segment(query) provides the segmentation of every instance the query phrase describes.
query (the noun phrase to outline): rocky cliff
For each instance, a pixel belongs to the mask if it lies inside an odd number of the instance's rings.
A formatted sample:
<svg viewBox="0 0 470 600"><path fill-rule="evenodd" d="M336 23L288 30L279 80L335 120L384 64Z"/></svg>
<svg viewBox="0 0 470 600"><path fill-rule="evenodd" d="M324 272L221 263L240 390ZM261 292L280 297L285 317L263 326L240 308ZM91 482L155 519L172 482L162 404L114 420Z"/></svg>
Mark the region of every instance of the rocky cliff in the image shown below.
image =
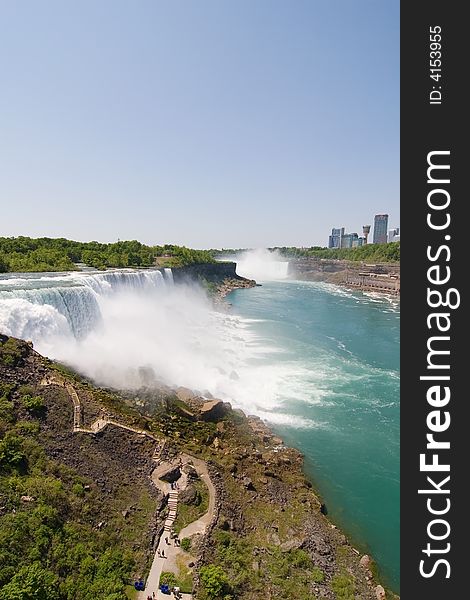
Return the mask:
<svg viewBox="0 0 470 600"><path fill-rule="evenodd" d="M257 285L255 281L239 276L236 272L236 262L223 262L196 264L172 269L174 279L175 283L196 282L206 288L209 294L213 299L215 304L221 306L224 302L224 298L232 291L236 289L253 287Z"/></svg>
<svg viewBox="0 0 470 600"><path fill-rule="evenodd" d="M392 263L373 264L357 261L310 258L300 258L289 261L289 276L301 280L326 282L364 291L374 291L400 295L400 265Z"/></svg>
<svg viewBox="0 0 470 600"><path fill-rule="evenodd" d="M225 279L244 280L244 278L236 274L236 262L217 262L215 263L211 263L193 264L181 267L176 267L172 269L173 273L174 281L178 282L190 280L195 281L202 279L214 283L220 283Z"/></svg>
<svg viewBox="0 0 470 600"><path fill-rule="evenodd" d="M0 335L0 540L3 551L0 572L0 598L12 597L30 579L51 600L103 598L126 599L126 583L146 576L166 515L166 505L151 476L159 460L175 460L184 453L206 464L217 493L213 517L209 529L200 540L192 540L194 596L198 600L230 598L241 600L310 600L314 599L381 600L395 596L385 592L375 579L373 564L367 556L361 558L342 533L322 513L322 503L303 473L301 453L284 445L258 418L248 416L215 398L202 397L184 388L147 389L129 393L100 389L73 372L37 354L28 343ZM201 574L204 566L218 574L221 594L209 596ZM73 425L79 404L79 428Z"/></svg>

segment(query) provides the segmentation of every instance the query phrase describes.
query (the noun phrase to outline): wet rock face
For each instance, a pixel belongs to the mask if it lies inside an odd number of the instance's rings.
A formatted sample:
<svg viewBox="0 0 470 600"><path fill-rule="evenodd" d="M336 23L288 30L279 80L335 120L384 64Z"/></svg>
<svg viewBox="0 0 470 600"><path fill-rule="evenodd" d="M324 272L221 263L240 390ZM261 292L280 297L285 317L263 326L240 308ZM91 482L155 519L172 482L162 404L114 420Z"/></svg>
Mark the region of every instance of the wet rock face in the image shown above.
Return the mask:
<svg viewBox="0 0 470 600"><path fill-rule="evenodd" d="M181 267L172 268L173 276L175 283L187 281L198 281L202 278L213 283L219 283L227 279L241 280L245 279L236 274L236 262L222 262L195 264L188 265Z"/></svg>

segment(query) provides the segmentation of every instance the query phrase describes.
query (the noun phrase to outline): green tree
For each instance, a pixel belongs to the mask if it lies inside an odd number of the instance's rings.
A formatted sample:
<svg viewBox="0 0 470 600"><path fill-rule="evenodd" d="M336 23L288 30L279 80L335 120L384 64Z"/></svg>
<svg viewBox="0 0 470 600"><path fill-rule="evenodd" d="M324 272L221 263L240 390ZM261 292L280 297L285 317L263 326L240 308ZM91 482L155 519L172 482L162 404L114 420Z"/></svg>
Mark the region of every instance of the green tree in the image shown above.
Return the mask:
<svg viewBox="0 0 470 600"><path fill-rule="evenodd" d="M213 565L204 566L200 570L200 579L203 588L209 598L214 599L220 596L225 591L228 586L228 579L223 569L219 566Z"/></svg>
<svg viewBox="0 0 470 600"><path fill-rule="evenodd" d="M8 431L0 442L0 470L9 470L21 466L24 462L26 457L24 451L23 452L22 438L18 436L12 431Z"/></svg>
<svg viewBox="0 0 470 600"><path fill-rule="evenodd" d="M3 587L0 591L0 600L59 600L58 583L58 577L49 571L44 569L39 563L33 563L35 564L23 566L13 577L10 582Z"/></svg>

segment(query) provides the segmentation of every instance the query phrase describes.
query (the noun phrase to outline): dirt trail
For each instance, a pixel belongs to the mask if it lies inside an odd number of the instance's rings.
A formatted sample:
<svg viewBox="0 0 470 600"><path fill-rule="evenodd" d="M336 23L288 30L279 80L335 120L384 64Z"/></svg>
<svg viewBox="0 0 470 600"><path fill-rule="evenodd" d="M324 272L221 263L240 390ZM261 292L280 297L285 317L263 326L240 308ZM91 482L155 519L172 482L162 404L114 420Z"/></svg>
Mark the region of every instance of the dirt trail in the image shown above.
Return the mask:
<svg viewBox="0 0 470 600"><path fill-rule="evenodd" d="M179 464L191 464L195 469L208 488L209 494L209 503L207 513L181 530L178 536L180 540L186 537L190 537L196 533L203 534L215 515L216 491L210 478L206 462L186 454L182 454L172 461L162 463L152 472L152 479L157 487L165 494L170 495L173 491L170 484L163 481L159 478ZM145 591L141 592L137 595L137 600L145 600L154 592L158 600L168 599L168 595L163 594L158 587L162 571L177 572L177 557L185 554L183 550L177 546L169 533L164 531L159 543L146 583ZM180 491L185 489L187 481L184 473L178 483ZM182 594L183 600L192 600L192 594ZM162 549L166 557L160 556Z"/></svg>
<svg viewBox="0 0 470 600"><path fill-rule="evenodd" d="M207 512L198 519L188 525L180 531L179 540L197 534L203 534L215 515L216 491L210 478L206 462L202 460L187 454L182 454L171 461L159 462L151 475L154 485L168 498L169 512L146 582L145 590L137 594L137 600L145 600L154 593L157 600L168 600L168 595L163 594L158 587L162 571L177 572L177 558L184 555L184 551L179 547L171 537L171 529L177 513L178 491L186 488L187 482L187 475L183 471L178 481L178 488L172 488L171 484L164 481L160 478L177 466L188 464L192 465L207 487L209 492L209 502ZM82 415L80 399L74 387L64 378L58 374L53 374L44 378L41 382L42 386L56 385L65 389L72 401L74 409L73 432L78 433L96 434L109 425L116 426L139 435L143 435L152 439L158 443L153 456L153 460L158 461L166 441L144 430L138 429L119 422L107 416L101 416L91 423L89 427L84 427L82 423ZM182 600L192 600L192 594L181 594Z"/></svg>

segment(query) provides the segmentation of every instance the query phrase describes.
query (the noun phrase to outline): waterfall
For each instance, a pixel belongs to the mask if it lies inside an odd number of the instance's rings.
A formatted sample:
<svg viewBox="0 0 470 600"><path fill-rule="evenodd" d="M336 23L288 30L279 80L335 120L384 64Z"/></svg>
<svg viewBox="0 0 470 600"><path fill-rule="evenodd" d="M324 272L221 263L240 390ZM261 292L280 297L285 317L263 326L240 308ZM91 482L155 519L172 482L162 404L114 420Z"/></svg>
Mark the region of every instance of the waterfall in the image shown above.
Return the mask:
<svg viewBox="0 0 470 600"><path fill-rule="evenodd" d="M169 282L171 286L174 282L173 278L173 274L171 268L165 268L164 271L165 276L165 280Z"/></svg>
<svg viewBox="0 0 470 600"><path fill-rule="evenodd" d="M55 335L70 336L76 339L81 339L100 326L102 319L102 303L105 298L118 293L155 291L173 283L171 269L165 269L165 278L159 270L132 271L128 270L112 271L100 273L32 274L21 275L0 275L0 331L9 335L36 340Z"/></svg>
<svg viewBox="0 0 470 600"><path fill-rule="evenodd" d="M237 266L236 270L238 275L259 281L273 281L287 279L289 263L283 259L278 252L272 252L265 249L258 249L244 252L232 259L237 262Z"/></svg>

